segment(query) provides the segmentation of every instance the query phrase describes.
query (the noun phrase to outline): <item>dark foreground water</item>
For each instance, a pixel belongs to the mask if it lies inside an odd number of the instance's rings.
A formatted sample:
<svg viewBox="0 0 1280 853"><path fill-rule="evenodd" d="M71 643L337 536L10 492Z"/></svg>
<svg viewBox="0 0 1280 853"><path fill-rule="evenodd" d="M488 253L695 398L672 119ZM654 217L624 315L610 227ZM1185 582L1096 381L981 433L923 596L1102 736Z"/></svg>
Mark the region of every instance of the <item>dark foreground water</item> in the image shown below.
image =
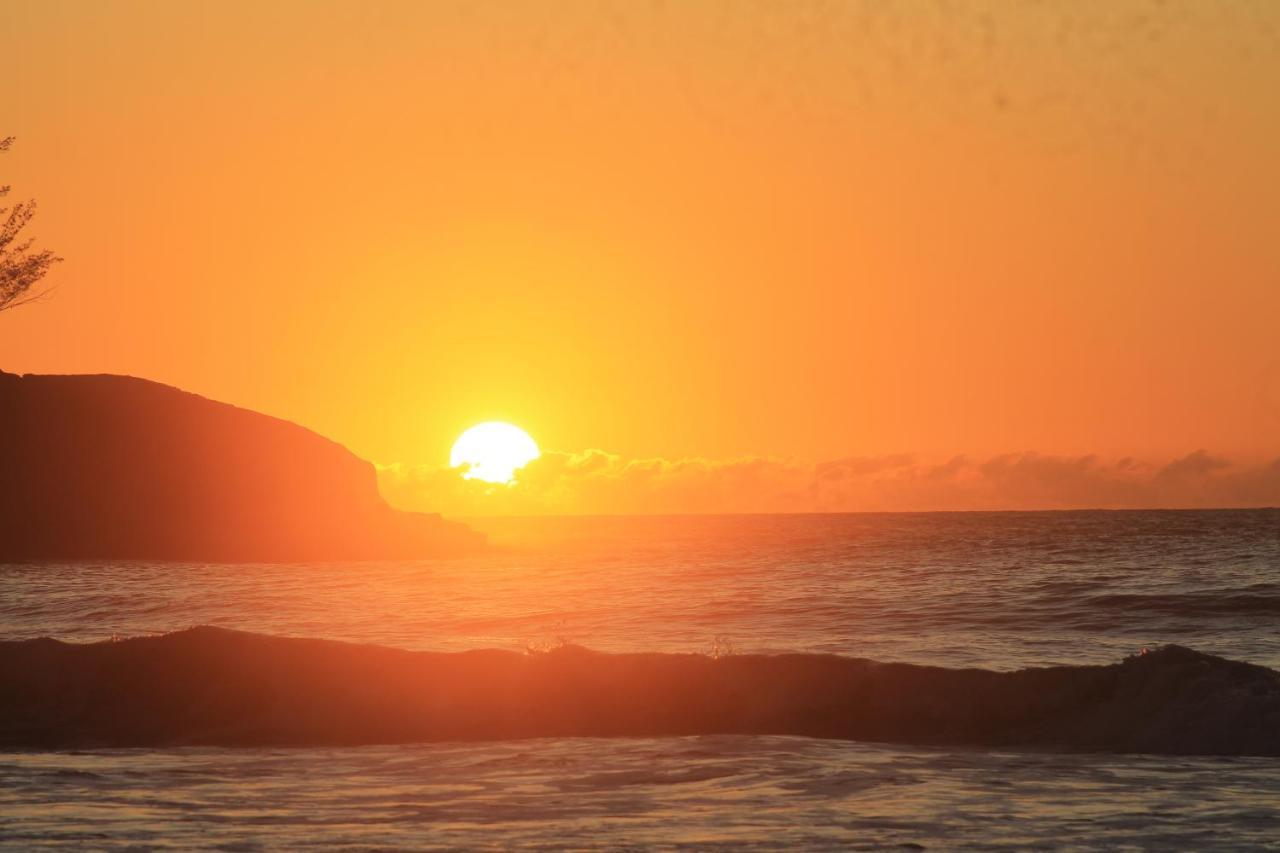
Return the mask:
<svg viewBox="0 0 1280 853"><path fill-rule="evenodd" d="M1280 511L507 520L480 523L505 552L461 561L290 566L110 564L0 567L0 637L96 640L210 624L275 634L324 637L419 649L544 648L566 641L609 651L823 651L884 660L1008 669L1047 664L1107 663L1164 642L1280 668ZM1280 848L1280 760L950 751L776 736L606 740L568 739L337 749L253 750L210 749L0 754L0 843L22 849L43 844L297 849L309 845L345 845L358 849L649 846L1107 848Z"/></svg>

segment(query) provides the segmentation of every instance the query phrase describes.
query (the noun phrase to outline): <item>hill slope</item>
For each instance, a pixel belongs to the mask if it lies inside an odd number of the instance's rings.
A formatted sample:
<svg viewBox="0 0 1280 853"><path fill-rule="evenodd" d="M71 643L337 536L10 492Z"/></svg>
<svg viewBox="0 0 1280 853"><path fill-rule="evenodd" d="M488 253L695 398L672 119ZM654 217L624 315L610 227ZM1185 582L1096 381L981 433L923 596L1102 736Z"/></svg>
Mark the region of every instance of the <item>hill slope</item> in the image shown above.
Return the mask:
<svg viewBox="0 0 1280 853"><path fill-rule="evenodd" d="M252 561L407 558L459 552L482 546L482 538L463 526L431 515L393 511L378 494L374 467L333 442L296 424L210 400L161 384L126 376L20 376L0 372L0 560L126 559Z"/></svg>

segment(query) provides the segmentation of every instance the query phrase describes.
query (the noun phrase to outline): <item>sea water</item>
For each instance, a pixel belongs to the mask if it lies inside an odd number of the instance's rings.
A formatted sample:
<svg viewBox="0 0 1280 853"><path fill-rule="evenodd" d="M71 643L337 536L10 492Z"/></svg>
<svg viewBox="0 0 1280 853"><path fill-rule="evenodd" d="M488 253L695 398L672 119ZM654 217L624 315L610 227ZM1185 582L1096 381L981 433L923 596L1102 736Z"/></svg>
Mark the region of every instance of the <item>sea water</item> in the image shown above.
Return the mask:
<svg viewBox="0 0 1280 853"><path fill-rule="evenodd" d="M1165 642L1280 669L1280 510L1251 511L1004 513L523 519L477 520L496 547L492 554L449 561L288 565L105 563L0 566L0 639L102 640L209 624L260 632L449 651L484 647L535 650L573 643L604 651L827 652L881 660L1006 670L1032 666L1112 662ZM1280 847L1280 760L947 750L786 737L717 736L693 738L565 739L324 749L194 749L0 753L0 844L265 849L337 844L355 849L556 847L1107 848Z"/></svg>

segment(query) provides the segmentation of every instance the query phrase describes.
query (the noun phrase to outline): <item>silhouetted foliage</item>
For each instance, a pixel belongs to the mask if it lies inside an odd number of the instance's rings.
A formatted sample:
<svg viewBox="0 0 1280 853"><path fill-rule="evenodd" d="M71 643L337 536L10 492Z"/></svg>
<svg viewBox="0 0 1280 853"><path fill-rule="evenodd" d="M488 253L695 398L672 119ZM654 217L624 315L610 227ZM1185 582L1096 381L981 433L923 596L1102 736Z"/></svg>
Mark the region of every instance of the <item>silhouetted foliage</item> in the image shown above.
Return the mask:
<svg viewBox="0 0 1280 853"><path fill-rule="evenodd" d="M40 298L45 291L32 291L33 286L43 278L53 264L61 260L51 250L32 251L33 239L18 240L20 234L36 213L36 201L28 201L0 208L0 217L4 217L0 229L0 312ZM0 139L0 153L7 151L12 145L13 137ZM10 192L10 186L0 186L0 199Z"/></svg>

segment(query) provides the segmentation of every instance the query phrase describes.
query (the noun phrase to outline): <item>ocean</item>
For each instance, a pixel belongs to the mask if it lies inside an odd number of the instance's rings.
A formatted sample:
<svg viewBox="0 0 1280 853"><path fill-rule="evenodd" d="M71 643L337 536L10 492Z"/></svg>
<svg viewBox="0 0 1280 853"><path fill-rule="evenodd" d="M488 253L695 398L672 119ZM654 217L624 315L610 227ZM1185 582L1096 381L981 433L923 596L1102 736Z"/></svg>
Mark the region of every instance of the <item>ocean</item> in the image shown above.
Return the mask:
<svg viewBox="0 0 1280 853"><path fill-rule="evenodd" d="M572 645L607 652L699 652L716 657L809 652L942 667L1011 671L1029 667L1109 664L1169 644L1280 670L1280 510L481 519L474 522L496 545L492 554L445 561L291 565L108 563L0 566L0 640L55 639L88 642L173 632L199 625L435 651L493 648L535 653ZM769 735L710 735L683 737L559 738L347 747L28 750L0 752L0 844L10 847L277 849L330 846L352 849L662 848L947 849L1280 849L1280 759L958 748Z"/></svg>

